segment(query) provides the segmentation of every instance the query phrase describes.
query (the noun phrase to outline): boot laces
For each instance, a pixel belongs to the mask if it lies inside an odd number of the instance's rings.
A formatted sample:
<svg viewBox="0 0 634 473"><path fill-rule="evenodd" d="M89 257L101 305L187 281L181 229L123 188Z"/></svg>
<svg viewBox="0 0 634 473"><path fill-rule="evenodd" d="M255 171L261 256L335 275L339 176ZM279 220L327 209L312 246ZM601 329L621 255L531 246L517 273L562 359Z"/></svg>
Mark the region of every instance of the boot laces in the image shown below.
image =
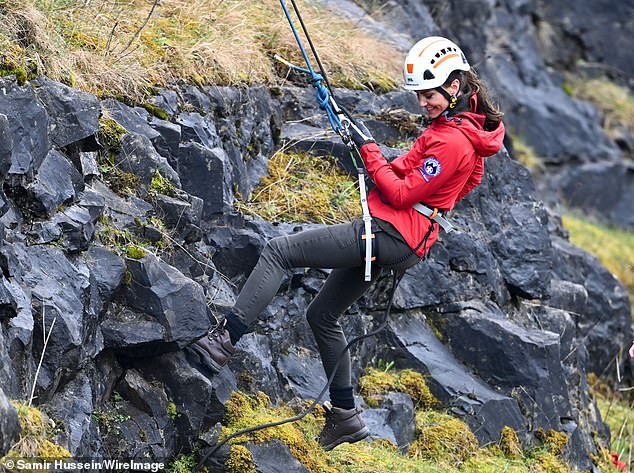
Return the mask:
<svg viewBox="0 0 634 473"><path fill-rule="evenodd" d="M211 340L215 339L219 339L221 335L225 330L226 322L226 320L223 320L223 321L217 324L208 331L207 337Z"/></svg>
<svg viewBox="0 0 634 473"><path fill-rule="evenodd" d="M335 414L331 409L329 403L328 403L327 407L329 407L325 409L325 420L324 431L325 431L333 429L336 425L335 418Z"/></svg>

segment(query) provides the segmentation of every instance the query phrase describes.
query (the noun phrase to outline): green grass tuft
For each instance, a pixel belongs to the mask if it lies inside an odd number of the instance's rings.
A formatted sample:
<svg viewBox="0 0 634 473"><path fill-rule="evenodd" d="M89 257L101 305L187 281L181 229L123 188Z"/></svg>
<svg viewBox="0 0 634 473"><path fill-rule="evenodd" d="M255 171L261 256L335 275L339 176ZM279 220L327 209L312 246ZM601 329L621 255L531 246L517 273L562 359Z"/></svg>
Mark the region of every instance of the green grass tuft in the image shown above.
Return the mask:
<svg viewBox="0 0 634 473"><path fill-rule="evenodd" d="M355 181L341 170L335 160L327 158L295 153L278 153L269 160L268 176L264 177L248 201L237 200L237 210L245 214L272 221L282 221L300 223L307 222L329 224L343 223L360 217L360 203L358 190Z"/></svg>

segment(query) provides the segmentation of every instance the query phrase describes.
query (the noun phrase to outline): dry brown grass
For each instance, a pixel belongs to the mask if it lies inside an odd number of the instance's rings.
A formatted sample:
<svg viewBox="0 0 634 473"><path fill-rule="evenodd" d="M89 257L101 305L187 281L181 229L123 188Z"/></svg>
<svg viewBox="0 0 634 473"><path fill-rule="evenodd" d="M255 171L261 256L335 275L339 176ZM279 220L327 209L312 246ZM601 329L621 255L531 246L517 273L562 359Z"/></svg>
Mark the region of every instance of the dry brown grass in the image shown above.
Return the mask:
<svg viewBox="0 0 634 473"><path fill-rule="evenodd" d="M149 17L154 0L0 0L0 57L5 71L18 67L32 73L41 73L101 96L108 95L142 96L148 87L169 85L180 81L231 85L261 83L278 83L287 70L272 59L275 53L301 66L305 65L278 0L161 0ZM323 62L328 69L333 83L350 87L389 88L396 84L402 54L363 33L352 24L308 2L299 0L298 5Z"/></svg>

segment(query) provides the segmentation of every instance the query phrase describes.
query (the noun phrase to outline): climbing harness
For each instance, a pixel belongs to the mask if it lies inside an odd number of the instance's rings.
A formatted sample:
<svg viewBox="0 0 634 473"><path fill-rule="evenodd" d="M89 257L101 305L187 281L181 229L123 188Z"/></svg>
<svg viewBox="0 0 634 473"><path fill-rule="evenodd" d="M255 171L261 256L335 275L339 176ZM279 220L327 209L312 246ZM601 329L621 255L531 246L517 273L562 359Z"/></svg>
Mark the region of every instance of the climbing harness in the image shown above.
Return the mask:
<svg viewBox="0 0 634 473"><path fill-rule="evenodd" d="M334 93L322 64L296 4L295 0L291 0L293 8L318 66L320 73L315 72L284 0L280 0L280 2L305 62L307 68L298 67L275 54L275 58L292 69L310 76L310 82L316 90L319 107L326 112L330 125L334 132L338 134L349 149L351 159L357 171L362 212L362 219L364 223L364 234L362 238L365 242L364 271L364 281L371 281L372 247L372 240L374 236L371 230L371 219L367 199L366 175L365 170L359 163L355 157L361 158L358 148L350 136L349 128L352 120L349 113L337 104L334 98Z"/></svg>

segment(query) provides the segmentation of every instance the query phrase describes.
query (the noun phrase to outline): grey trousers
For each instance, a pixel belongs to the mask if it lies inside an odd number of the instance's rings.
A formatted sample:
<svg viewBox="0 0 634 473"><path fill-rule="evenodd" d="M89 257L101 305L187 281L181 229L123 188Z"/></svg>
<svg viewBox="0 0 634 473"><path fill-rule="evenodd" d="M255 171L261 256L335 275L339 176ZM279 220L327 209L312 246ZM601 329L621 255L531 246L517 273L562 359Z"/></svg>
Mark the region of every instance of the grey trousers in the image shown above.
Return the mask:
<svg viewBox="0 0 634 473"><path fill-rule="evenodd" d="M357 300L379 276L383 269L406 269L416 264L420 259L404 241L373 225L377 260L373 264L371 282L364 281L363 259L364 245L360 240L363 224L360 219L353 222L304 231L296 234L274 238L267 243L256 265L238 296L233 312L244 325L250 326L276 295L287 269L299 267L324 268L332 269L321 290L308 307L306 316L315 337L327 378L331 374L347 343L346 338L337 319ZM351 386L351 369L349 352L345 352L333 380L332 388L346 388Z"/></svg>

